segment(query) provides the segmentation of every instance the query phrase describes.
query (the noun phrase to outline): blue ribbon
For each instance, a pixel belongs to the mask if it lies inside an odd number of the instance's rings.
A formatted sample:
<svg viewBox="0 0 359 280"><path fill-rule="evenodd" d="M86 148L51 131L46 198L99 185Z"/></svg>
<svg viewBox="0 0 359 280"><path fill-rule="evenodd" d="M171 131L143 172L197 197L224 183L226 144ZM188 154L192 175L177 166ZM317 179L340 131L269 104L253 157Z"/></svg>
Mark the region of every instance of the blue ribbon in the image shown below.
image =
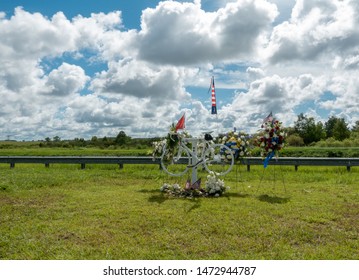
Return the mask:
<svg viewBox="0 0 359 280"><path fill-rule="evenodd" d="M269 153L266 158L265 157L263 164L265 169L268 165L269 163L269 162L275 154L275 152L273 151Z"/></svg>

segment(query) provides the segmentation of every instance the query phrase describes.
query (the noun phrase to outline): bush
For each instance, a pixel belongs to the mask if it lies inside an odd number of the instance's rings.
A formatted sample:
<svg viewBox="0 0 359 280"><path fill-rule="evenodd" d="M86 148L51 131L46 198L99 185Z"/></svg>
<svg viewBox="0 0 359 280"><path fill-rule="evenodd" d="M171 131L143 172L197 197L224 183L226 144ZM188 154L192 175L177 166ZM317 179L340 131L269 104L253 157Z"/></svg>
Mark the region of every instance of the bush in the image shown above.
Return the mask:
<svg viewBox="0 0 359 280"><path fill-rule="evenodd" d="M293 135L288 136L286 140L287 144L290 146L299 147L304 146L304 143L303 138L296 134L291 134Z"/></svg>

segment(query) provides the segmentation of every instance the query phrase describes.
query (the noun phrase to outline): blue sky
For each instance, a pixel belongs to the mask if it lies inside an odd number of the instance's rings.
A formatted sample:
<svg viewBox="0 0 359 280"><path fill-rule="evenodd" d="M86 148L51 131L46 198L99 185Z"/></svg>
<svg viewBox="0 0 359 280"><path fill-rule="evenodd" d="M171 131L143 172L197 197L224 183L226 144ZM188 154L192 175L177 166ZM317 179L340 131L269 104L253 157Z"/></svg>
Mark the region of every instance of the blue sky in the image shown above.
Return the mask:
<svg viewBox="0 0 359 280"><path fill-rule="evenodd" d="M252 134L259 128L261 120L271 111L288 126L292 125L300 112L324 122L332 115L344 117L350 125L358 120L359 84L357 77L359 61L358 6L354 0L249 0L139 1L84 1L47 1L34 0L30 1L0 1L0 79L0 98L2 105L0 116L0 139L12 138L19 140L41 139L57 136L67 140L75 137L112 136L123 130L132 137L163 136L172 122L176 122L182 114L186 113L186 127L191 134L196 135L203 131L227 132L236 126ZM218 113L215 117L210 114L209 82L215 76Z"/></svg>
<svg viewBox="0 0 359 280"><path fill-rule="evenodd" d="M91 13L101 13L99 12L107 13L116 10L121 10L123 13L123 20L126 27L130 29L139 27L142 10L148 7L155 7L159 1L155 0L136 1L120 0L104 0L106 1L88 0L65 1L59 0L46 1L32 0L23 0L21 1L14 0L10 1L2 1L0 9L10 15L14 12L14 8L21 5L26 10L33 13L38 12L49 17L61 10L68 18L72 18L78 15L81 15L87 17L91 15Z"/></svg>

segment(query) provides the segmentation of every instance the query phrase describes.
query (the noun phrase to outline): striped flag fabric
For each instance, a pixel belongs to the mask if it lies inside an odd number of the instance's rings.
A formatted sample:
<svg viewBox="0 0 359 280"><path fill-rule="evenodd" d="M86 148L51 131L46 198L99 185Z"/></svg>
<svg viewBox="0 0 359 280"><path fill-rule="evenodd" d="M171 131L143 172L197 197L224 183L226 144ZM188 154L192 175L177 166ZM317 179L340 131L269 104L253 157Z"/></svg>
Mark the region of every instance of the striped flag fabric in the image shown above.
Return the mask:
<svg viewBox="0 0 359 280"><path fill-rule="evenodd" d="M270 122L272 122L274 118L273 117L272 110L267 117L263 119L263 123Z"/></svg>
<svg viewBox="0 0 359 280"><path fill-rule="evenodd" d="M215 90L214 77L212 77L211 82L211 99L212 105L211 110L211 114L217 114L216 99Z"/></svg>

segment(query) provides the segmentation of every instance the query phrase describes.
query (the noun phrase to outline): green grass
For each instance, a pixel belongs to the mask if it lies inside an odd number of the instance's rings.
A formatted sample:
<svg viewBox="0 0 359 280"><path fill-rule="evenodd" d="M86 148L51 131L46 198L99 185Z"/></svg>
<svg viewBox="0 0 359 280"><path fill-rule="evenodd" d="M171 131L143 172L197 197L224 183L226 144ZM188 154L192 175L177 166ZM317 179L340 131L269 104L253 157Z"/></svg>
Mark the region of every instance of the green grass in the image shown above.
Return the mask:
<svg viewBox="0 0 359 280"><path fill-rule="evenodd" d="M217 259L359 259L359 170L353 167L350 173L341 167L302 167L296 172L290 167L270 166L265 170L260 166L253 166L248 173L242 165L224 178L231 189L221 198L180 199L167 197L158 191L164 182L185 184L187 177L177 178L170 177L159 171L158 165L125 165L121 171L116 165L87 165L84 171L76 165L52 165L47 169L41 165L19 164L12 170L5 164L0 164L0 259ZM204 182L206 173L199 173Z"/></svg>
<svg viewBox="0 0 359 280"><path fill-rule="evenodd" d="M125 148L121 147L111 146L107 148L91 147L39 147L40 142L18 142L0 141L0 156L93 156L97 155L110 156L144 156L152 154L152 148L143 146L140 150L137 146L131 148L129 147ZM285 157L359 157L359 147L317 147L313 146L301 147L291 147L287 146L280 152L280 156ZM260 149L255 146L252 150L252 156L260 156Z"/></svg>
<svg viewBox="0 0 359 280"><path fill-rule="evenodd" d="M131 156L135 155L140 156L144 156L151 155L152 151L149 149L126 149L116 148L111 149L89 148L79 148L81 147L73 148L49 148L29 147L23 148L15 147L17 148L11 147L13 148L0 148L0 156L98 156Z"/></svg>

